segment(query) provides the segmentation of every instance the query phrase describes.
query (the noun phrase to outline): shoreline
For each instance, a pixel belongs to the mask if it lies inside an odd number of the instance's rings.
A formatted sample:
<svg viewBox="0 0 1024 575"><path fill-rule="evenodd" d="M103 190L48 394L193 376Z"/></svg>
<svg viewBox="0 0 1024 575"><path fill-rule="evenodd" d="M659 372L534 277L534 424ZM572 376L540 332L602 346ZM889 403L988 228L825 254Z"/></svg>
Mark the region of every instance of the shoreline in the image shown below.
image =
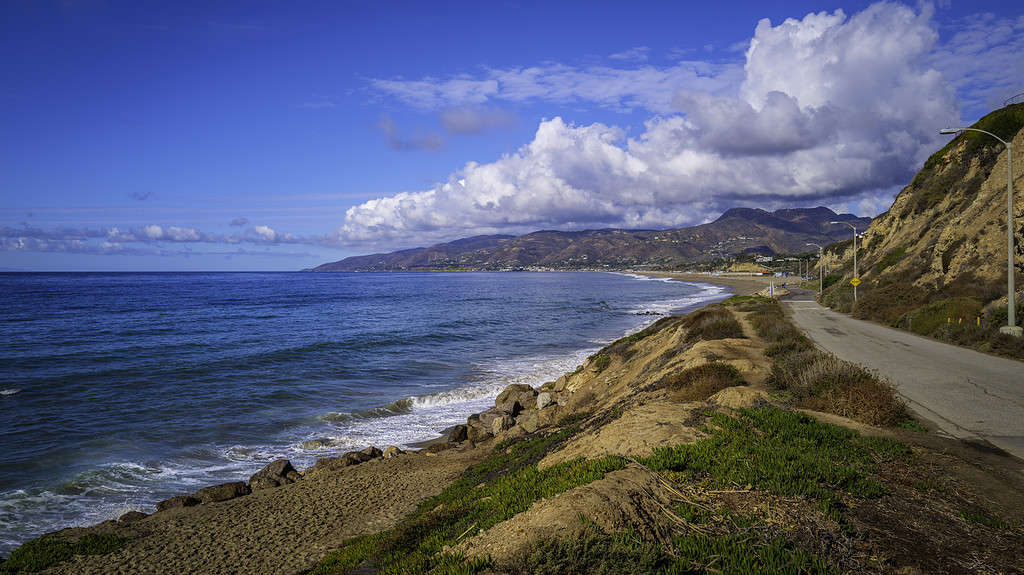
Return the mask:
<svg viewBox="0 0 1024 575"><path fill-rule="evenodd" d="M748 539L749 530L739 523L743 542L734 541L728 514L750 515L766 536L787 538L783 553L818 553L834 567L854 571L868 557L888 557L873 573L946 572L963 553L957 545L966 544L998 572L1024 565L1024 556L1001 556L999 550L1014 538L1014 531L977 530L961 513L965 505L990 525L1024 520L1024 474L995 455L940 437L893 427L875 427L836 415L802 409L767 384L774 361L765 354L771 342L751 317L778 303L759 298L726 304L696 305L685 315L666 316L602 348L577 369L538 387L510 384L486 411L475 414L419 452L364 450L329 459L297 475L277 468L276 484L257 489L262 479L251 477L252 492L57 533L70 541L85 536L127 538L106 555L79 555L46 571L69 574L212 572L254 573L258 572L305 573L320 566L316 573L373 572L388 565L374 561L402 561L417 549L366 551L361 536L382 533L428 533L438 521L449 526L438 532L444 551L494 568L486 573L528 572L514 566L536 542L610 536L628 529L641 544L670 547L691 527L734 546L724 548L742 558L756 556L771 540ZM856 450L886 448L844 472L892 484L891 490L864 495L826 481L797 494L772 490L797 478L778 483L756 475L718 487L695 478L652 471L654 450L694 448L724 428L704 425L705 418L742 417L751 410L769 410L795 427L786 431L818 438L833 424L850 430L838 452L775 473L840 464ZM726 286L741 296L761 290L772 278L727 278L668 273L659 277ZM673 378L714 366L732 373L731 379L693 390L691 383L677 384ZM812 503L824 487L837 502L852 501L827 512ZM906 464L887 442L890 437L913 445L913 461ZM560 488L538 491L528 483L552 475ZM667 505L690 510L681 524L664 513ZM920 482L952 482L946 491L926 487L927 497L919 496ZM514 505L510 515L476 511L491 506ZM760 441L774 434L746 438L748 449L768 449ZM523 494L523 502L500 485L513 480ZM786 457L816 456L801 445ZM588 466L608 467L598 474L572 471ZM694 505L715 513L703 516L684 505ZM715 547L704 559L729 556ZM749 459L751 466L776 460L772 457ZM903 517L927 517L927 521L904 523ZM883 443L859 443L862 434ZM860 535L852 540L843 529L855 529ZM901 540L922 542L903 548Z"/></svg>
<svg viewBox="0 0 1024 575"><path fill-rule="evenodd" d="M644 314L637 314L637 324L629 328L626 332L613 335L609 339L643 330L660 319L669 315L681 313L689 313L722 298L729 297L729 293L712 295L709 300L701 296L701 301L675 309L668 313L658 314L652 313L648 316ZM50 529L57 529L51 532L58 532L70 529L86 529L112 520L127 513L150 513L159 502L153 495L153 491L147 490L150 496L144 504L124 505L116 514L108 515L106 521L102 521L103 517L92 519L92 522L73 523L68 526L55 526ZM436 432L428 432L412 441L403 440L393 445L402 449L427 452L446 442L446 437L458 424L449 426ZM324 452L310 458L299 457L300 461L296 461L296 465L304 465L303 471L313 470L318 459L330 459L344 456L346 452L340 451ZM184 489L196 489L217 486L212 482L218 480L214 478L210 483L201 483L195 487L183 487L181 491L173 490L167 490L159 497L169 497L165 501L190 496ZM581 352L575 361L582 362L588 351L596 352L600 344L592 349L586 347L576 351ZM704 278L696 278L693 283L705 285L716 285L730 287L724 283L708 281ZM656 277L659 274L625 272L636 276ZM251 472L247 471L244 476L233 477L233 482L244 481ZM559 356L572 358L577 353L573 352L568 352ZM558 374L553 372L546 376L552 379L563 373L559 370ZM533 385L539 386L543 380L537 379ZM391 444L378 444L382 450ZM470 405L469 409L478 410L482 408ZM604 273L623 274L624 272L606 272ZM261 468L255 467L252 472L258 472ZM684 281L692 281L685 278L680 278ZM290 457L285 454L278 457ZM642 277L635 278L643 281ZM4 553L9 554L13 549ZM355 449L354 446L347 449Z"/></svg>
<svg viewBox="0 0 1024 575"><path fill-rule="evenodd" d="M720 282L710 281L701 274L678 272L653 272L625 270L605 273L622 274L655 278L666 278L685 283L702 284L732 288L734 292L727 291L724 298L718 299L717 294L710 299L685 309L685 311L662 314L651 314L649 321L640 324L629 331L633 333L645 330L662 318L688 314L734 295L751 295L765 288L768 282L760 282L755 279L737 278L734 282L730 277ZM404 444L409 448L420 451L446 443L446 438L458 425L453 425L438 432L434 435ZM530 273L545 273L543 272L526 272Z"/></svg>

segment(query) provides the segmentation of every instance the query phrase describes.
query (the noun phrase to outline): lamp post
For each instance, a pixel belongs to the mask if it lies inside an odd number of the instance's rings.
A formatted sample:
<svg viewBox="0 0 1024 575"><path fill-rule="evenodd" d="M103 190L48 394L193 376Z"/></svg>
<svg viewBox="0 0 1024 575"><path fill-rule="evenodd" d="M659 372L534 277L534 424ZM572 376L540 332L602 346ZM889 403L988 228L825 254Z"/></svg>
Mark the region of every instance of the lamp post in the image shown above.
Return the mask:
<svg viewBox="0 0 1024 575"><path fill-rule="evenodd" d="M857 235L857 231L856 227L848 222L832 221L829 224L844 224L849 226L853 231L853 251L854 273L854 279L858 278L857 257L857 248L856 243ZM853 285L854 301L857 302L857 285Z"/></svg>
<svg viewBox="0 0 1024 575"><path fill-rule="evenodd" d="M1007 325L1000 328L1000 332L1015 336L1021 337L1024 329L1016 325L1016 310L1014 277L1015 273L1014 260L1014 230L1012 148L1011 142L1006 141L992 133L983 130L972 128L947 128L939 130L941 134L953 135L965 131L979 132L991 136L1005 145L1007 153L1007 182L1006 186L1007 200L1007 248L1008 258L1007 262L1008 270L1008 308Z"/></svg>
<svg viewBox="0 0 1024 575"><path fill-rule="evenodd" d="M823 290L823 248L821 245L814 243L806 243L806 245L816 246L819 251L819 295Z"/></svg>

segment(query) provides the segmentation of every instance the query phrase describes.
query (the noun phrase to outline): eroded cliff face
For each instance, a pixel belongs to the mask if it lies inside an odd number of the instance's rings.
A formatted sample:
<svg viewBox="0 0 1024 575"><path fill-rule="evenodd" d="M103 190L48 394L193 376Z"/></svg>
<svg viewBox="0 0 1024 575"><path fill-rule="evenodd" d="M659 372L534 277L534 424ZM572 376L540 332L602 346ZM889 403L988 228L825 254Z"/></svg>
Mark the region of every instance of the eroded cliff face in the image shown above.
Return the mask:
<svg viewBox="0 0 1024 575"><path fill-rule="evenodd" d="M873 220L858 245L859 275L868 286L895 282L910 283L933 292L957 282L969 282L985 286L1005 285L1006 274L1007 224L1006 190L1008 153L1003 145L986 134L966 132L931 157L909 185L900 192L890 209ZM1017 275L1024 273L1024 129L1024 104L1016 104L989 114L973 126L1013 140L1014 198ZM852 249L848 242L834 251L846 268L846 280L852 275Z"/></svg>

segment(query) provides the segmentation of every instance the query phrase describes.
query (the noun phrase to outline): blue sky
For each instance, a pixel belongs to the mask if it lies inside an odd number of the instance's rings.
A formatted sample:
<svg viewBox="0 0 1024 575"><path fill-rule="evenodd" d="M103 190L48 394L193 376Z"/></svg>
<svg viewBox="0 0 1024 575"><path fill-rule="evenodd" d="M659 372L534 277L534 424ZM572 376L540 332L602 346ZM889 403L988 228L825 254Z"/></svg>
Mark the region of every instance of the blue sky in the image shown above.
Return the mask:
<svg viewBox="0 0 1024 575"><path fill-rule="evenodd" d="M776 207L824 205L869 216L881 212L942 140L935 132L947 124L973 121L1024 89L1024 10L1016 2L876 3L605 3L149 2L13 0L2 5L0 15L0 270L294 270L356 254L424 245L468 235L602 227L662 228L700 223L735 205Z"/></svg>

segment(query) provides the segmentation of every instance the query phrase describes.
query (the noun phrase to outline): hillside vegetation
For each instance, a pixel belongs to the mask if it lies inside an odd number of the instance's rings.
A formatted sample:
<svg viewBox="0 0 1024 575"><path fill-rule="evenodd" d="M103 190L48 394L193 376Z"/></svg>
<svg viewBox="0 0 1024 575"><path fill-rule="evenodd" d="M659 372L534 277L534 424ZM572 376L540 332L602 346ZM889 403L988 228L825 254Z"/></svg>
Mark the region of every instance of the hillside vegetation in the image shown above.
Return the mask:
<svg viewBox="0 0 1024 575"><path fill-rule="evenodd" d="M984 134L964 132L929 158L910 184L900 192L890 209L873 220L858 247L858 271L863 282L858 289L859 300L854 304L851 285L853 252L851 240L829 245L827 251L838 256L842 266L828 275L822 300L825 304L863 319L868 319L907 329L920 334L1011 357L1024 358L1024 340L1000 334L997 329L1006 322L1006 149L1000 142ZM1024 103L1007 106L986 116L973 126L1012 141L1014 151L1016 264L1018 317L1024 317L1020 291L1024 284L1024 132Z"/></svg>

